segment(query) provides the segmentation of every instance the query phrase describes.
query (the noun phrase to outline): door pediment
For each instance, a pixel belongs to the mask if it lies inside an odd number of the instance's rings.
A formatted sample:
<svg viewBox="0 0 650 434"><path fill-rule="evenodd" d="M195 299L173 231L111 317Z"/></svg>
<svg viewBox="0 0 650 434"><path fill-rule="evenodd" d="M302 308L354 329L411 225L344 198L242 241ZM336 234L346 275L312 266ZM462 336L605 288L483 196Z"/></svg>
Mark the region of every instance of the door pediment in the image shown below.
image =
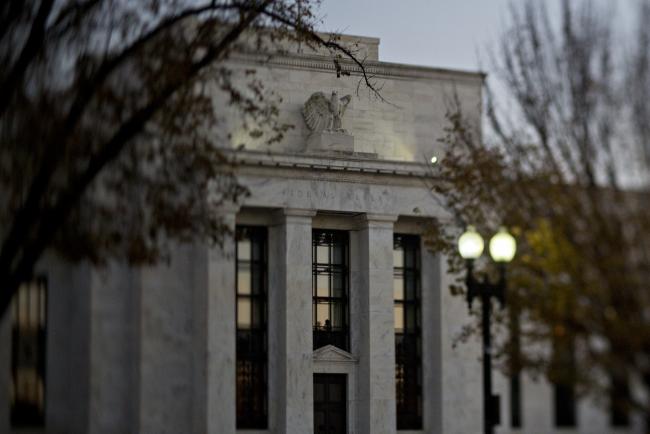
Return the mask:
<svg viewBox="0 0 650 434"><path fill-rule="evenodd" d="M357 359L350 353L332 345L327 345L318 349L313 352L313 359L315 362L356 363Z"/></svg>

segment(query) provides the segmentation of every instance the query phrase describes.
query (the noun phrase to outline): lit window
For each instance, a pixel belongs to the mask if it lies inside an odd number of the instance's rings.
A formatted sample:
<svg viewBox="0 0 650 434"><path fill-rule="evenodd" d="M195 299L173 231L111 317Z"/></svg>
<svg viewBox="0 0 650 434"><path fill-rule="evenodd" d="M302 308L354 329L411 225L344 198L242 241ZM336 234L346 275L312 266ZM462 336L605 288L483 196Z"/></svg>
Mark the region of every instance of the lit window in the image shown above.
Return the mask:
<svg viewBox="0 0 650 434"><path fill-rule="evenodd" d="M11 414L11 423L13 427L44 426L45 398L45 366L47 285L45 278L39 278L20 286L12 301L11 312L12 334L12 370L10 390Z"/></svg>
<svg viewBox="0 0 650 434"><path fill-rule="evenodd" d="M313 256L313 347L316 349L330 344L345 350L349 350L348 302L349 273L348 268L348 233L343 231L319 230L313 230Z"/></svg>
<svg viewBox="0 0 650 434"><path fill-rule="evenodd" d="M394 265L394 305L396 374L397 430L414 430L422 428L422 363L420 269L420 240L417 236L395 234L394 239L393 261Z"/></svg>
<svg viewBox="0 0 650 434"><path fill-rule="evenodd" d="M243 429L266 429L268 416L267 361L268 357L267 344L267 256L266 247L267 233L265 227L237 227L236 234L237 242L236 281L236 310L237 338L236 343L237 365L237 427Z"/></svg>

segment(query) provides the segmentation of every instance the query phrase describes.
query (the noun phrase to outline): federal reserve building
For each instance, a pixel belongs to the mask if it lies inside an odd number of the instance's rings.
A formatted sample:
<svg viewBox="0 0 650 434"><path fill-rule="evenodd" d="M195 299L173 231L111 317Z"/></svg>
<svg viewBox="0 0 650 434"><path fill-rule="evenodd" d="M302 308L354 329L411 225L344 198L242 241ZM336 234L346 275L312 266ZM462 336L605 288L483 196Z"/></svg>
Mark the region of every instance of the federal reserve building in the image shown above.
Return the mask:
<svg viewBox="0 0 650 434"><path fill-rule="evenodd" d="M234 76L245 80L250 71L278 98L279 118L292 126L278 143L260 144L246 136L236 112L229 116L227 133L215 135L215 140L233 162L236 178L251 193L236 203L224 205L221 212L230 232L222 245L177 243L168 259L155 266L136 268L117 263L100 266L69 264L48 255L38 267L38 279L21 289L0 330L1 347L0 374L0 432L58 433L365 434L471 434L483 432L483 379L480 338L457 344L456 340L470 320L465 298L452 296L448 287L457 277L447 272L447 260L428 245L424 236L433 224L455 224L431 191L432 169L446 151L441 143L451 105L460 103L467 117L480 131L484 73L381 62L378 38L345 35L339 40L363 59L366 72L380 87L381 100L359 85L362 71L355 63L296 45L276 54L234 53L228 61ZM493 373L498 433L588 433L633 432L636 425L613 429L607 409L557 389L543 379L508 376L495 367ZM14 417L41 421L33 428L13 428Z"/></svg>

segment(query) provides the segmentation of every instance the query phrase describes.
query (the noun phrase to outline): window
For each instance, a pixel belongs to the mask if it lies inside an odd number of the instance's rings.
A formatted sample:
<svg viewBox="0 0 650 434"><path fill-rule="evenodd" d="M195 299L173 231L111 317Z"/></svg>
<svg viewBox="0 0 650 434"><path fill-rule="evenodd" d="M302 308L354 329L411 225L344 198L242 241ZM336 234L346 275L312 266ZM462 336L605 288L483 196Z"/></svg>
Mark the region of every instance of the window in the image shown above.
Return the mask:
<svg viewBox="0 0 650 434"><path fill-rule="evenodd" d="M560 383L556 383L554 387L555 405L555 425L558 427L576 427L575 391L573 384Z"/></svg>
<svg viewBox="0 0 650 434"><path fill-rule="evenodd" d="M510 402L511 424L512 428L521 428L522 424L522 402L521 379L521 342L519 316L515 308L509 309L510 321L511 356L510 377Z"/></svg>
<svg viewBox="0 0 650 434"><path fill-rule="evenodd" d="M45 400L45 362L47 310L47 286L45 278L41 277L20 286L13 299L11 308L12 340L11 380L10 388L11 425L15 427L44 426Z"/></svg>
<svg viewBox="0 0 650 434"><path fill-rule="evenodd" d="M313 345L315 349L331 344L344 350L349 351L349 322L348 299L349 275L349 240L348 233L344 231L322 230L313 230L312 241L313 285Z"/></svg>
<svg viewBox="0 0 650 434"><path fill-rule="evenodd" d="M574 427L577 425L576 418L576 404L575 383L576 369L574 355L573 340L569 337L564 336L555 339L554 346L554 368L555 372L553 380L554 384L554 403L555 425L558 427Z"/></svg>
<svg viewBox="0 0 650 434"><path fill-rule="evenodd" d="M267 233L264 227L238 227L236 231L236 326L236 390L236 405L237 427L243 429L265 429L267 425L268 405L267 328Z"/></svg>
<svg viewBox="0 0 650 434"><path fill-rule="evenodd" d="M611 425L615 427L625 427L629 426L629 415L630 393L627 375L623 372L612 372L610 375L611 382L610 389L610 411Z"/></svg>
<svg viewBox="0 0 650 434"><path fill-rule="evenodd" d="M510 382L511 426L514 428L521 428L522 424L521 397L521 372L517 371L512 373L510 377Z"/></svg>
<svg viewBox="0 0 650 434"><path fill-rule="evenodd" d="M422 429L422 354L421 323L420 272L420 240L418 236L395 234L394 239L393 259L394 263L394 305L396 374L397 430Z"/></svg>

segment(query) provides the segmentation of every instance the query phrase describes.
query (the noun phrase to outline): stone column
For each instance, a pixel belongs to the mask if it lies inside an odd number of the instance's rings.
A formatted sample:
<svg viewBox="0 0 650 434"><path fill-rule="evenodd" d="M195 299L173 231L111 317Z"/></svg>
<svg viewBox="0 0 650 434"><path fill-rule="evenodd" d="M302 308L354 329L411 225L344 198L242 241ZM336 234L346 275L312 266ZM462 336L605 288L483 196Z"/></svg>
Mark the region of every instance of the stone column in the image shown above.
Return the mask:
<svg viewBox="0 0 650 434"><path fill-rule="evenodd" d="M233 235L226 235L222 246L202 246L203 255L197 255L197 266L203 270L196 273L195 290L195 309L196 315L194 321L196 355L194 365L195 373L194 377L195 401L193 405L194 417L193 433L234 434L236 431L236 337L235 274L236 270L235 241ZM222 209L223 220L234 233L237 207L231 207Z"/></svg>
<svg viewBox="0 0 650 434"><path fill-rule="evenodd" d="M395 375L395 343L393 309L394 305L393 286L393 226L397 216L368 214L359 221L361 229L358 234L359 269L356 285L352 290L356 292L355 299L359 316L356 322L359 326L358 334L359 374L358 380L359 400L359 434L383 434L394 433L396 428Z"/></svg>
<svg viewBox="0 0 650 434"><path fill-rule="evenodd" d="M276 412L271 418L275 428L274 432L285 434L305 434L313 432L313 359L312 326L312 255L311 250L312 230L311 221L316 211L296 209L285 209L278 212L276 223L269 229L269 352L271 356L269 371L272 407Z"/></svg>

